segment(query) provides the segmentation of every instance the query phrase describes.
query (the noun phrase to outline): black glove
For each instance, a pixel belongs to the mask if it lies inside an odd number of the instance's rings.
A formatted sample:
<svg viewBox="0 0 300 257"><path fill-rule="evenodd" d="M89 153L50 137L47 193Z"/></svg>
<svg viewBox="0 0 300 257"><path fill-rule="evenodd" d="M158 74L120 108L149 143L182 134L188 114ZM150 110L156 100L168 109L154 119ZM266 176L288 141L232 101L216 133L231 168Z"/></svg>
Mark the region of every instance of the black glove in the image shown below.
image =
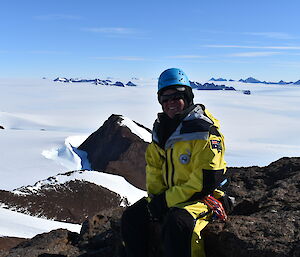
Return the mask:
<svg viewBox="0 0 300 257"><path fill-rule="evenodd" d="M232 197L230 197L226 194L224 195L218 199L222 204L224 209L225 209L226 214L230 214L233 210L234 209L235 199Z"/></svg>
<svg viewBox="0 0 300 257"><path fill-rule="evenodd" d="M168 208L165 196L165 193L160 193L162 194L156 195L154 196L148 204L148 209L152 218L158 219L160 220L166 212L167 212Z"/></svg>

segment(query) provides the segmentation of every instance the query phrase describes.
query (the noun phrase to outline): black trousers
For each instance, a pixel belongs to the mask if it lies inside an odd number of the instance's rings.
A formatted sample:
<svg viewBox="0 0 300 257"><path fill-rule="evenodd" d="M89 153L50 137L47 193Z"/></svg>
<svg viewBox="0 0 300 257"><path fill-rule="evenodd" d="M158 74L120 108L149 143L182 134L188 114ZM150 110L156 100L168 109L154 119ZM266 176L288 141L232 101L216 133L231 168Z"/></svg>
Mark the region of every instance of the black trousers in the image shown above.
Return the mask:
<svg viewBox="0 0 300 257"><path fill-rule="evenodd" d="M147 208L147 200L143 198L125 210L122 217L121 224L121 230L127 256L128 257L150 257L149 250L151 244L160 241L163 253L163 257L191 257L191 240L194 227L194 219L186 210L178 208L170 208L162 220L157 223L160 228L159 230L150 228L153 223L150 218ZM153 235L153 231L158 232L161 234Z"/></svg>

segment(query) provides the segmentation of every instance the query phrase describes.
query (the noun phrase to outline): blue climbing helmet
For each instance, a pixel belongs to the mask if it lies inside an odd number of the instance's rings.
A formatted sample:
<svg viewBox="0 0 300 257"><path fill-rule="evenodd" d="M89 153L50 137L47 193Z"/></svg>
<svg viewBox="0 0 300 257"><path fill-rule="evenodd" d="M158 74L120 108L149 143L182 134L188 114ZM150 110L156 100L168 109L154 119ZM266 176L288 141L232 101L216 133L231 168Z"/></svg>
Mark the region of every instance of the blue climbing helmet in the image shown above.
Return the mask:
<svg viewBox="0 0 300 257"><path fill-rule="evenodd" d="M163 92L168 89L174 89L183 94L184 96L185 101L186 105L185 108L193 104L193 100L194 96L192 90L189 80L187 76L181 69L175 68L171 68L162 72L159 78L158 83L158 100L161 104L161 100L160 98Z"/></svg>
<svg viewBox="0 0 300 257"><path fill-rule="evenodd" d="M170 68L161 73L161 74L158 81L158 91L170 86L182 86L191 87L189 80L187 76L181 69L175 68Z"/></svg>

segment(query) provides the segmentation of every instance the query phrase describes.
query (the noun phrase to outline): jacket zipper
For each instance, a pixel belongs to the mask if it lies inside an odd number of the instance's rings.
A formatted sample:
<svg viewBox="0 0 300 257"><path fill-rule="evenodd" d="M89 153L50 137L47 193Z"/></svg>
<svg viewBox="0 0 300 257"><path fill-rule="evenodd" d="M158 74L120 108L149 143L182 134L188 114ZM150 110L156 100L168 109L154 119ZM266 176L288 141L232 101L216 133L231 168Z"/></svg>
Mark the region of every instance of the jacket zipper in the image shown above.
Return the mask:
<svg viewBox="0 0 300 257"><path fill-rule="evenodd" d="M167 150L165 151L166 157L166 170L165 179L167 186L168 187L169 187L168 176L169 178L168 171L168 157Z"/></svg>
<svg viewBox="0 0 300 257"><path fill-rule="evenodd" d="M173 159L173 148L171 148L170 159L171 161L172 171L171 175L172 173L171 178L171 185L174 186L175 185L174 180L175 169Z"/></svg>

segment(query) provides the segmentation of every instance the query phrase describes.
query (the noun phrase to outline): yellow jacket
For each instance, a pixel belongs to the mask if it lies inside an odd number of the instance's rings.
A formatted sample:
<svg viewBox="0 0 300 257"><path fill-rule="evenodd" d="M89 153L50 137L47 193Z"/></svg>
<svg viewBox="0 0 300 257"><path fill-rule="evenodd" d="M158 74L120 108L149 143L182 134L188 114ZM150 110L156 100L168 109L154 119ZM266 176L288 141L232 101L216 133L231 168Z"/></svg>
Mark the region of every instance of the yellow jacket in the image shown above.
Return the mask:
<svg viewBox="0 0 300 257"><path fill-rule="evenodd" d="M164 147L159 146L158 138L155 130L153 131L152 142L148 147L146 153L146 183L148 195L151 196L165 192L167 205L171 207L184 202L199 200L204 196L212 193L225 178L224 175L226 171L226 163L224 160L224 153L225 149L223 136L219 131L219 121L212 116L210 112L207 111L203 105L195 105L195 107L186 115L177 128L171 135L166 142Z"/></svg>

